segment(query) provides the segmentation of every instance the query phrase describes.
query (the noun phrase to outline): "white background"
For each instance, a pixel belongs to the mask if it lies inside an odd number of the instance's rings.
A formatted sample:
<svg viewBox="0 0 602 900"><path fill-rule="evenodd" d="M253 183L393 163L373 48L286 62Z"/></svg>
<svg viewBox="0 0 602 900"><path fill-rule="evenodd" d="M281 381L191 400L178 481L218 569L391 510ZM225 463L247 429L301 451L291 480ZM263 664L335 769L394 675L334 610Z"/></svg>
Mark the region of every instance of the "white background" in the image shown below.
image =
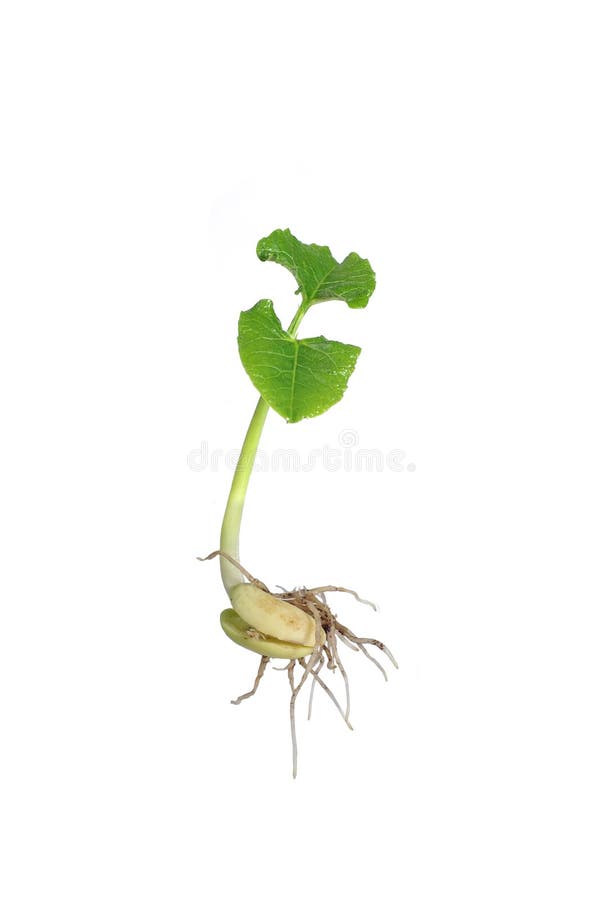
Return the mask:
<svg viewBox="0 0 602 900"><path fill-rule="evenodd" d="M598 898L602 895L601 867L600 440L601 35L594 2L238 3L161 2L39 3L4 2L0 25L1 145L2 609L0 671L2 897L131 898L386 896L409 898ZM302 240L329 244L339 259L352 249L371 259L378 290L363 312L336 303L312 310L301 331L359 343L364 350L343 402L321 418L289 427L273 413L266 426L264 449L339 447L343 431L354 431L360 448L402 449L415 472L257 472L243 523L241 559L269 584L347 583L379 603L379 615L342 597L333 606L354 630L385 638L401 662L387 684L367 661L351 659L353 734L320 694L311 724L300 715L300 775L291 781L286 674L270 670L257 697L237 709L228 701L251 684L257 660L224 638L217 619L226 602L216 564L194 560L215 547L231 472L225 464L198 472L187 463L191 450L239 448L256 397L235 352L236 316L261 297L272 297L284 320L294 311L291 275L254 257L257 238L287 225Z"/></svg>

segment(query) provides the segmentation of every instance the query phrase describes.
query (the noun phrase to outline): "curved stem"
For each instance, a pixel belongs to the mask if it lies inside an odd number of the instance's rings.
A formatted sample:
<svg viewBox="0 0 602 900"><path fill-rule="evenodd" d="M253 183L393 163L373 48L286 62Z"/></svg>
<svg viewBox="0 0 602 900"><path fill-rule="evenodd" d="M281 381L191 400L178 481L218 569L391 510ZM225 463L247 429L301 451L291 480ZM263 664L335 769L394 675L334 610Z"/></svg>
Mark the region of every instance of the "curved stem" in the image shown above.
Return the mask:
<svg viewBox="0 0 602 900"><path fill-rule="evenodd" d="M246 493L254 464L257 450L269 408L267 402L260 397L249 425L247 431L236 468L227 502L221 529L220 550L239 561L239 534ZM222 580L229 595L234 586L244 582L243 574L222 555L220 562ZM303 301L295 314L287 331L292 338L296 335L299 325L309 306Z"/></svg>
<svg viewBox="0 0 602 900"><path fill-rule="evenodd" d="M246 493L253 467L259 442L269 407L265 400L260 397L246 434L234 475L227 503L221 530L220 550L239 560L239 534ZM242 573L226 559L222 556L220 562L222 579L228 594L233 586L244 581Z"/></svg>

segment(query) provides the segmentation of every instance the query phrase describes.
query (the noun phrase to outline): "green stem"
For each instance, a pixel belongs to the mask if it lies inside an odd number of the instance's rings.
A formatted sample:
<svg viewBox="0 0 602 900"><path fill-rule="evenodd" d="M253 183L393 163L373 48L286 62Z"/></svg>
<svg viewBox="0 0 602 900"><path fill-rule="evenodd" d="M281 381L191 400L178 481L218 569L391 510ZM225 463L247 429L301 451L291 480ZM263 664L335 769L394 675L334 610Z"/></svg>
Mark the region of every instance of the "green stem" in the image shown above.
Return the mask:
<svg viewBox="0 0 602 900"><path fill-rule="evenodd" d="M252 471L259 442L269 407L265 400L260 397L246 434L234 475L221 528L220 549L236 560L239 558L239 533L247 488ZM220 559L222 579L228 594L234 585L243 582L244 578L238 569L222 556Z"/></svg>
<svg viewBox="0 0 602 900"><path fill-rule="evenodd" d="M295 337L299 326L310 305L303 301L297 310L286 332L292 337Z"/></svg>
<svg viewBox="0 0 602 900"><path fill-rule="evenodd" d="M246 494L260 439L269 408L267 402L260 397L248 427L234 475L223 519L220 540L220 550L239 561L239 535ZM222 556L220 560L222 580L228 594L236 584L242 583L244 579L240 571ZM295 337L299 326L309 306L303 301L295 314L287 331L291 337Z"/></svg>

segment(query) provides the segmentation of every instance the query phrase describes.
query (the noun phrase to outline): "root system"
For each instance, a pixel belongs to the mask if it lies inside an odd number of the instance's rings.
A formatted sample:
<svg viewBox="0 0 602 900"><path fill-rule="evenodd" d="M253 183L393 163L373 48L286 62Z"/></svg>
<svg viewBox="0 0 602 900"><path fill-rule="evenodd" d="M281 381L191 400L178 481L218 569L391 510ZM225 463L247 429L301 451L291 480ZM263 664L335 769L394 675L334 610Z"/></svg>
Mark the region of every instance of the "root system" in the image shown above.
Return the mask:
<svg viewBox="0 0 602 900"><path fill-rule="evenodd" d="M311 655L297 660L293 659L283 668L287 673L291 690L290 707L290 721L293 763L293 778L297 773L296 700L306 681L311 680L308 708L308 720L311 716L315 685L321 688L333 703L349 729L353 731L350 719L350 688L348 676L340 657L339 648L340 643L356 652L362 652L379 670L387 681L386 670L367 648L375 647L387 657L394 667L398 668L395 658L383 642L374 638L359 637L339 621L328 605L326 595L330 593L347 593L360 602L368 603L350 588L331 585L310 588L303 587L271 594L299 608L315 619L317 636L321 633L320 625L326 635L323 644L316 643ZM324 667L334 672L338 669L343 681L345 698L343 706L320 675ZM269 656L262 656L252 689L231 702L236 705L255 694L269 662ZM216 551L203 559L211 559L218 555L224 555L254 584L264 590L269 590L264 583L254 578L235 560L220 551ZM295 684L295 672L297 665L301 670L300 677Z"/></svg>

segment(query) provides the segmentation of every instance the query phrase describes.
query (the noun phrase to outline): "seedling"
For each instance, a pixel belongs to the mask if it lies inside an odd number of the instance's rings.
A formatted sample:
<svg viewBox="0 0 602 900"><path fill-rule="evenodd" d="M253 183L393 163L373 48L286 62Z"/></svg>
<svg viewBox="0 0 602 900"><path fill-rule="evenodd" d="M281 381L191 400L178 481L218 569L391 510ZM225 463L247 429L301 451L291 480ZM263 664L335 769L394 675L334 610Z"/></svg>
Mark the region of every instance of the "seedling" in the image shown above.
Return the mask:
<svg viewBox="0 0 602 900"><path fill-rule="evenodd" d="M328 695L350 729L350 684L339 652L339 643L362 653L377 666L387 680L386 670L367 648L374 645L397 667L394 657L379 639L357 637L349 628L341 624L328 605L327 594L345 592L361 602L366 602L354 590L330 584L274 592L247 570L239 561L239 534L246 493L264 423L270 406L290 424L325 412L342 398L361 348L320 337L297 339L298 328L310 307L331 300L344 301L352 310L365 307L375 288L375 275L368 261L352 252L339 264L326 246L301 244L288 230L277 230L258 242L257 251L260 260L270 260L285 266L295 277L301 302L287 330L282 327L270 300L261 300L239 316L238 345L243 366L260 395L241 450L226 507L221 532L220 548L202 559L220 558L221 576L232 606L221 613L221 625L228 638L262 657L252 689L232 701L235 705L255 694L270 659L289 660L285 666L291 689L290 712L294 778L297 772L297 747L294 705L305 682L311 681L308 714L309 719L316 683ZM346 698L342 705L320 675L324 667L341 674ZM301 671L296 682L297 666Z"/></svg>

